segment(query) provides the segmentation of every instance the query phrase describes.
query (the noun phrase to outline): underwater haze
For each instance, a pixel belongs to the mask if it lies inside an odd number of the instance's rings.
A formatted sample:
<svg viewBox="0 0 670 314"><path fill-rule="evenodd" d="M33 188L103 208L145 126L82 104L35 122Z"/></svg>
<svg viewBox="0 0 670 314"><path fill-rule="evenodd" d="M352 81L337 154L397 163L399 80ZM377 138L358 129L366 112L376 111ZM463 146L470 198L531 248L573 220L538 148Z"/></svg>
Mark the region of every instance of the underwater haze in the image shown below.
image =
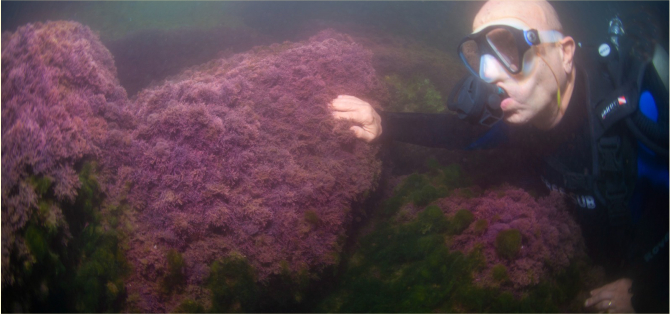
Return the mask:
<svg viewBox="0 0 670 314"><path fill-rule="evenodd" d="M603 269L593 262L565 198L548 191L535 173L527 173L533 157L502 148L487 150L452 150L397 143L367 143L352 137L348 121L333 119L328 104L339 95L355 95L388 112L447 113L446 99L467 71L455 48L472 30L472 21L483 1L396 1L147 2L24 2L2 1L2 312L581 312L589 291L607 282ZM587 44L607 41L608 21L618 15L634 34L656 41L668 51L668 2L552 1L566 33ZM453 128L456 135L480 132L481 128L464 123Z"/></svg>

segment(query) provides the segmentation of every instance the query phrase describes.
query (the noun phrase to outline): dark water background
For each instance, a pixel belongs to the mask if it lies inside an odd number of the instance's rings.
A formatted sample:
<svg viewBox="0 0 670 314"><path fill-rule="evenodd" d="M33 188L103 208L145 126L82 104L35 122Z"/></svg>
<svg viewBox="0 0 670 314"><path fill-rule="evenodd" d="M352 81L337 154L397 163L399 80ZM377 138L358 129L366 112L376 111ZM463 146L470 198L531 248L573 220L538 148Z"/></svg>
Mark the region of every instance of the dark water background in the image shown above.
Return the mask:
<svg viewBox="0 0 670 314"><path fill-rule="evenodd" d="M15 31L20 25L49 20L74 20L86 25L100 34L101 39L115 57L120 82L131 96L150 83L178 73L183 68L209 61L224 51L228 53L243 52L256 45L265 45L277 42L302 40L318 31L315 27L342 26L360 26L421 40L430 45L455 54L455 48L462 37L470 33L472 19L483 3L479 1L437 2L428 1L390 2L325 2L280 1L275 2L22 2L2 1L2 31ZM584 1L559 1L552 3L560 16L566 34L584 42L600 41L607 33L608 21L618 13L628 25L645 25L644 34L659 41L668 50L668 2Z"/></svg>

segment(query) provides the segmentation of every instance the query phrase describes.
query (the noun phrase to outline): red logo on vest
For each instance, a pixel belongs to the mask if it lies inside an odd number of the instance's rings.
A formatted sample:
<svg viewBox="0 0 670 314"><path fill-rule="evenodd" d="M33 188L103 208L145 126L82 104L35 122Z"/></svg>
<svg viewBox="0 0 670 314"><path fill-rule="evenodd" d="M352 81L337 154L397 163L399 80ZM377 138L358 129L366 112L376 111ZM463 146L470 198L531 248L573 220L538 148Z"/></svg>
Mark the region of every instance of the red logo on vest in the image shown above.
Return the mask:
<svg viewBox="0 0 670 314"><path fill-rule="evenodd" d="M625 96L620 96L622 97L618 97L618 104L621 105L625 105L627 102Z"/></svg>

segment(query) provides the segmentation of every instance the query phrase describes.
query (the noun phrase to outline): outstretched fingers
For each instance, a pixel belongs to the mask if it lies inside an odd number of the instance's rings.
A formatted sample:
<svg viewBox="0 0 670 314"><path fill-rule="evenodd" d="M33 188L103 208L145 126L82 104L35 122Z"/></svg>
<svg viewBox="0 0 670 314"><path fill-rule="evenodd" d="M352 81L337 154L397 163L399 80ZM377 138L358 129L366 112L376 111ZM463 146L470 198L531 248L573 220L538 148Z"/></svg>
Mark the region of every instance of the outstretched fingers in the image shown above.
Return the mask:
<svg viewBox="0 0 670 314"><path fill-rule="evenodd" d="M356 124L350 128L354 133L356 137L364 140L369 143L380 135L381 135L381 118L370 104L360 99L353 96L344 95L340 95L329 104L329 107L332 111L333 118L348 120Z"/></svg>
<svg viewBox="0 0 670 314"><path fill-rule="evenodd" d="M369 104L355 97L346 95L340 95L330 103L330 108L335 111L344 112L358 111L365 107L366 105L369 106Z"/></svg>

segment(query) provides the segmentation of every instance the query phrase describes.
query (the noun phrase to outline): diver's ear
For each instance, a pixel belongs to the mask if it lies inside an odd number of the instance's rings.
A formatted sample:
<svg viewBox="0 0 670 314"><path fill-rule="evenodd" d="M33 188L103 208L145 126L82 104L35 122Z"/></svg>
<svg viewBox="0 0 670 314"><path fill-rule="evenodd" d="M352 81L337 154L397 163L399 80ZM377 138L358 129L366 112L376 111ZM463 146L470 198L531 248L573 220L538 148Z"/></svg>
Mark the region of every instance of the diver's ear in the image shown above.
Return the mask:
<svg viewBox="0 0 670 314"><path fill-rule="evenodd" d="M562 63L563 68L566 74L570 74L574 68L573 59L574 61L575 46L575 42L573 38L569 36L565 36L560 42L561 51Z"/></svg>

